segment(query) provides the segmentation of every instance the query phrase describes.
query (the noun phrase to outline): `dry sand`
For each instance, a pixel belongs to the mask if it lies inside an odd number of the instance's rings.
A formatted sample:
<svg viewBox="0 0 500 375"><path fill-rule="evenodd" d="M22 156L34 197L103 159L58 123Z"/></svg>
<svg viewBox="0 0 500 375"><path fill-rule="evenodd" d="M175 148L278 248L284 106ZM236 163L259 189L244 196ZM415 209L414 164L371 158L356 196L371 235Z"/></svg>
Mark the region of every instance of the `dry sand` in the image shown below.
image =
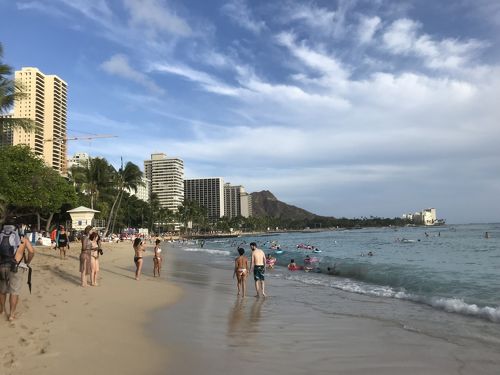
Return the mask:
<svg viewBox="0 0 500 375"><path fill-rule="evenodd" d="M33 271L33 288L30 296L27 286L23 287L18 308L18 319L8 323L4 314L0 320L1 343L0 352L0 375L45 374L133 374L142 373L147 374L164 373L166 358L165 351L149 339L145 331L145 325L150 322L150 312L173 303L180 297L180 289L168 283L162 278L152 278L152 252L146 253L142 279L138 282L134 280L133 250L130 242L115 244L104 244L104 254L101 258L100 286L81 288L78 259L79 245L74 243L66 260L60 260L56 251L48 248L35 247L37 253L32 263Z"/></svg>

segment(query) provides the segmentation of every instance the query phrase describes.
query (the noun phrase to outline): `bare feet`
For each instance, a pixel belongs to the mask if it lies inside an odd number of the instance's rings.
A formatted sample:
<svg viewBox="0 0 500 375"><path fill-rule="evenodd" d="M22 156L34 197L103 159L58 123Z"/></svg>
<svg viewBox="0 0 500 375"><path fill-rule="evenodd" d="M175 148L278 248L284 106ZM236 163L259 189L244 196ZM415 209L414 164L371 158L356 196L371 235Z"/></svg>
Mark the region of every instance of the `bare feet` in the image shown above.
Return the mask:
<svg viewBox="0 0 500 375"><path fill-rule="evenodd" d="M11 314L8 318L8 321L12 322L13 321L16 319L17 315L18 314L13 313L15 314Z"/></svg>

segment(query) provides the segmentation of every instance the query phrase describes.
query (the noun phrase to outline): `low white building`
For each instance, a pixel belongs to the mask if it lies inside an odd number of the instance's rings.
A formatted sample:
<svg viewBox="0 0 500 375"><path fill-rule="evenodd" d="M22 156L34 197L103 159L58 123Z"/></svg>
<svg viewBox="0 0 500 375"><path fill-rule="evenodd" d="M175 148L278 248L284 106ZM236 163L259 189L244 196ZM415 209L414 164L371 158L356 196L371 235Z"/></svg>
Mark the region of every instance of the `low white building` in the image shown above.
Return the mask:
<svg viewBox="0 0 500 375"><path fill-rule="evenodd" d="M427 208L419 212L415 212L414 214L403 214L402 217L404 219L410 220L419 225L434 225L438 222L437 218L436 209L434 208Z"/></svg>
<svg viewBox="0 0 500 375"><path fill-rule="evenodd" d="M87 207L81 206L74 209L66 211L70 214L72 222L72 229L79 230L84 230L87 225L93 225L93 221L95 213L101 212Z"/></svg>
<svg viewBox="0 0 500 375"><path fill-rule="evenodd" d="M83 167L87 167L90 160L90 158L89 154L82 152L78 153L76 153L69 159L67 164L69 169L73 166Z"/></svg>

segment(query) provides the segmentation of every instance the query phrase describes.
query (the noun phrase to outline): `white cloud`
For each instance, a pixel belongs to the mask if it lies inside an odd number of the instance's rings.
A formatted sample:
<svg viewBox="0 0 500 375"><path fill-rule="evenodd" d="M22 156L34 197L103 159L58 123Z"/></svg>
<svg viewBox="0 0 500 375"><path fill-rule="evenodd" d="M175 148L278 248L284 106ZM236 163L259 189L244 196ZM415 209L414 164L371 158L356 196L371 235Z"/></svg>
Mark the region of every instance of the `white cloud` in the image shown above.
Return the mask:
<svg viewBox="0 0 500 375"><path fill-rule="evenodd" d="M196 70L184 65L176 65L164 63L151 64L150 70L180 76L193 82L200 84L206 91L222 95L235 96L239 94L239 90L224 83L204 72Z"/></svg>
<svg viewBox="0 0 500 375"><path fill-rule="evenodd" d="M101 64L101 68L106 72L112 75L114 75L130 80L139 84L145 87L151 91L157 93L162 93L165 91L157 85L148 77L143 73L133 69L130 65L126 56L119 54L113 56L109 59Z"/></svg>
<svg viewBox="0 0 500 375"><path fill-rule="evenodd" d="M185 37L192 34L192 30L187 22L172 11L157 0L144 0L140 1L134 0L124 0L124 4L130 15L130 21L133 26L140 28L145 28L153 31L168 32L168 33Z"/></svg>
<svg viewBox="0 0 500 375"><path fill-rule="evenodd" d="M297 58L308 67L313 69L323 74L327 79L329 84L333 83L342 84L350 75L349 71L343 65L340 61L322 51L316 50L305 45L305 42L297 43L293 34L286 32L282 32L276 36L277 43L285 47Z"/></svg>
<svg viewBox="0 0 500 375"><path fill-rule="evenodd" d="M312 30L316 32L320 32L322 36L332 36L336 38L344 37L349 27L346 21L347 12L355 5L354 1L339 0L336 10L319 6L311 2L304 2L300 3L292 1L283 6L283 16L286 23L298 21Z"/></svg>
<svg viewBox="0 0 500 375"><path fill-rule="evenodd" d="M68 15L55 6L37 1L29 1L25 2L17 3L17 8L22 11L27 10L33 10L41 12L45 14L57 17L68 18Z"/></svg>
<svg viewBox="0 0 500 375"><path fill-rule="evenodd" d="M266 29L266 25L264 21L256 19L251 10L247 5L245 0L231 0L222 6L221 11L231 19L234 23L239 25L244 28L256 34L261 32Z"/></svg>
<svg viewBox="0 0 500 375"><path fill-rule="evenodd" d="M417 56L422 58L427 67L435 69L455 69L466 68L476 57L478 52L485 47L485 43L472 39L466 41L462 41L448 38L440 40L435 40L432 36L419 32L422 27L420 23L410 19L405 18L394 21L383 34L384 47L393 54L412 56Z"/></svg>
<svg viewBox="0 0 500 375"><path fill-rule="evenodd" d="M367 44L371 42L376 31L380 28L381 24L381 20L378 16L370 17L362 16L359 23L358 30L358 38L361 44Z"/></svg>

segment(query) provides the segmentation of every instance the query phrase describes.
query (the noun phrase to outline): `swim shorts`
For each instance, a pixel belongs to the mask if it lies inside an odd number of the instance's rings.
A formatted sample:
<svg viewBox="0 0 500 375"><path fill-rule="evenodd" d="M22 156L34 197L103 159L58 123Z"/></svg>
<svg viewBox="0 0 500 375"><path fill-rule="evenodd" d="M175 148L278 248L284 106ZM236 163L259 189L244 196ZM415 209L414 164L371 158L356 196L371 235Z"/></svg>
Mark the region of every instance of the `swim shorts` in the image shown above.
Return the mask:
<svg viewBox="0 0 500 375"><path fill-rule="evenodd" d="M265 270L265 266L261 265L263 266L254 266L254 280L256 281L260 281L258 280L264 281L265 277L264 276Z"/></svg>
<svg viewBox="0 0 500 375"><path fill-rule="evenodd" d="M10 265L0 265L0 294L10 294L19 295L22 288L24 272L24 269L20 268L19 267L18 272L15 273L10 271Z"/></svg>

